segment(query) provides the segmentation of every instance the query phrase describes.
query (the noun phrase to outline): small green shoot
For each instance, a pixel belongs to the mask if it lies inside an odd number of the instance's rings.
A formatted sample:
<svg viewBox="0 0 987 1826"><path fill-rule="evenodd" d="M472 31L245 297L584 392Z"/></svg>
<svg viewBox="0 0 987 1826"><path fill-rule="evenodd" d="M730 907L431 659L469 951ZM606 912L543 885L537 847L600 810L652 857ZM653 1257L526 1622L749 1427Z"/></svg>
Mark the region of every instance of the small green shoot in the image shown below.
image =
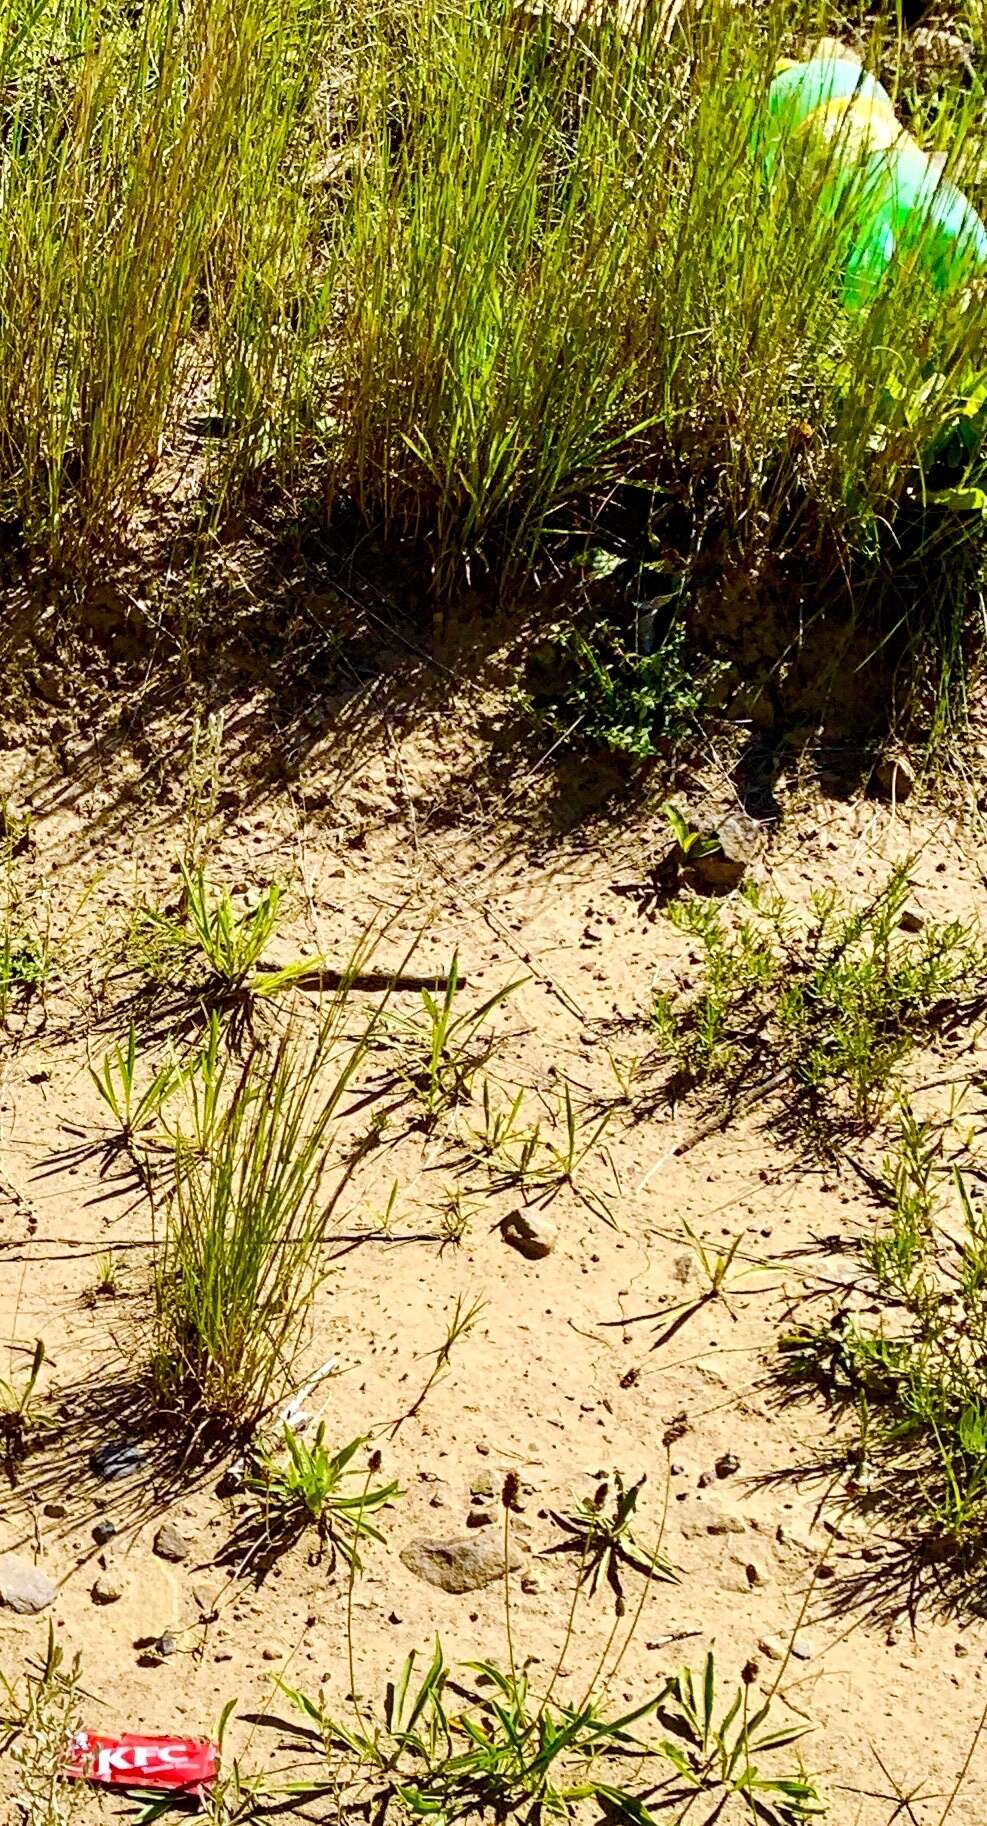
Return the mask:
<svg viewBox="0 0 987 1826"><path fill-rule="evenodd" d="M640 1493L646 1480L643 1475L634 1485L625 1487L620 1471L614 1471L612 1506L608 1512L606 1505L611 1493L609 1479L602 1482L591 1499L580 1501L572 1511L562 1512L550 1511L552 1519L568 1538L548 1551L555 1552L577 1552L580 1556L579 1584L587 1584L590 1596L594 1596L602 1574L614 1595L616 1616L624 1616L625 1600L621 1574L622 1568L630 1568L648 1578L677 1584L677 1573L660 1551L660 1542L649 1551L642 1548L635 1538L632 1525Z"/></svg>

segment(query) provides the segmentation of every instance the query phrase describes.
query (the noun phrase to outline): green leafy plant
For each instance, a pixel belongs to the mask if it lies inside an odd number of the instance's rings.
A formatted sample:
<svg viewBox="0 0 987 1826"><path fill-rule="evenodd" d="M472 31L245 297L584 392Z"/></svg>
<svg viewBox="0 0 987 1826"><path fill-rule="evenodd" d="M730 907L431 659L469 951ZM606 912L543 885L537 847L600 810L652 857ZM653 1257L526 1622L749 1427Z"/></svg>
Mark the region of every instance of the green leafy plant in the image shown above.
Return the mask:
<svg viewBox="0 0 987 1826"><path fill-rule="evenodd" d="M741 1682L718 1718L716 1663L711 1649L699 1678L687 1667L671 1678L658 1705L658 1718L676 1734L661 1741L660 1753L676 1766L684 1790L723 1800L734 1794L745 1802L753 1818L768 1813L793 1821L810 1819L827 1811L827 1805L815 1781L799 1766L795 1771L779 1773L763 1769L763 1759L793 1745L814 1728L802 1715L782 1724L772 1719L772 1697L750 1710L750 1684Z"/></svg>
<svg viewBox="0 0 987 1826"><path fill-rule="evenodd" d="M154 1070L143 1089L138 1087L138 1046L136 1025L131 1021L125 1046L118 1045L106 1053L99 1068L89 1067L90 1079L117 1124L119 1144L129 1149L140 1138L153 1136L165 1102L181 1084L189 1069L173 1059L167 1059Z"/></svg>
<svg viewBox="0 0 987 1826"><path fill-rule="evenodd" d="M277 927L284 890L275 882L263 890L254 906L238 914L227 889L214 893L201 866L191 869L183 859L179 865L182 883L182 913L175 916L147 907L138 922L137 937L143 962L153 975L170 982L175 971L195 959L205 968L207 993L229 1000L241 996L270 997L308 973L321 969L321 958L302 958L275 970L263 968L262 956Z"/></svg>
<svg viewBox="0 0 987 1826"><path fill-rule="evenodd" d="M570 673L546 719L566 737L578 736L580 742L602 746L636 761L648 760L680 743L693 725L701 707L701 694L687 664L684 622L676 621L653 651L636 651L609 621L599 621L588 635L571 626L556 637Z"/></svg>
<svg viewBox="0 0 987 1826"><path fill-rule="evenodd" d="M29 1432L33 1421L35 1396L42 1369L46 1359L46 1346L40 1337L35 1343L30 1363L23 1379L16 1379L12 1372L8 1378L0 1378L0 1464L12 1485L17 1479L17 1469L26 1452Z"/></svg>
<svg viewBox="0 0 987 1826"><path fill-rule="evenodd" d="M45 1654L38 1673L28 1673L15 1685L0 1673L0 1684L6 1695L4 1753L13 1769L14 1803L25 1826L66 1826L79 1817L83 1797L82 1784L64 1780L66 1747L81 1724L81 1662L78 1654L69 1662L61 1645L56 1641L54 1625L49 1623Z"/></svg>
<svg viewBox="0 0 987 1826"><path fill-rule="evenodd" d="M718 838L705 836L697 829L691 826L686 818L672 802L667 802L662 808L662 812L675 838L682 861L688 862L716 852L718 848Z"/></svg>
<svg viewBox="0 0 987 1826"><path fill-rule="evenodd" d="M549 1551L579 1552L580 1558L579 1584L587 1583L591 1597L595 1594L601 1573L614 1594L617 1615L621 1617L626 1609L621 1573L623 1568L630 1568L647 1578L677 1583L677 1575L657 1544L649 1553L635 1541L632 1525L639 1495L646 1480L644 1476L626 1488L619 1470L613 1473L613 1502L609 1513L605 1507L610 1493L610 1480L602 1482L591 1499L580 1501L571 1512L550 1511L552 1519L568 1538Z"/></svg>
<svg viewBox="0 0 987 1826"><path fill-rule="evenodd" d="M941 1137L933 1141L927 1127L904 1113L898 1154L886 1168L885 1185L891 1217L865 1245L865 1256L882 1311L875 1323L840 1306L819 1324L802 1326L781 1339L782 1374L789 1385L812 1385L855 1420L855 1433L846 1441L843 1486L847 1498L884 1511L898 1531L913 1538L927 1565L961 1571L976 1564L987 1525L987 1217L959 1168L940 1161Z"/></svg>
<svg viewBox="0 0 987 1826"><path fill-rule="evenodd" d="M399 1492L396 1481L372 1487L369 1474L352 1463L367 1441L360 1436L333 1454L326 1445L326 1425L321 1421L310 1444L288 1423L282 1429L281 1450L254 1450L244 1482L245 1489L257 1498L261 1508L263 1528L269 1538L294 1540L309 1526L314 1527L321 1545L342 1556L355 1571L362 1570L359 1549L361 1541L383 1542L384 1537L369 1518L393 1502Z"/></svg>

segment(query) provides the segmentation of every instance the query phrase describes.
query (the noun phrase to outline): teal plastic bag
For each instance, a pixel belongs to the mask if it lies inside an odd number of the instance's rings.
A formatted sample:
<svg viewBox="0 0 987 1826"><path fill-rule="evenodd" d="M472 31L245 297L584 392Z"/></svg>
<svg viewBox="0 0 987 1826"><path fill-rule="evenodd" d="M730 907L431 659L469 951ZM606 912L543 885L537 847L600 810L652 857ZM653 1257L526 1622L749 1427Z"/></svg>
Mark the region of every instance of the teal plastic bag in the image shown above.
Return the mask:
<svg viewBox="0 0 987 1826"><path fill-rule="evenodd" d="M769 184L786 174L813 183L818 214L831 219L841 255L843 302L852 309L871 302L893 262L906 260L922 272L941 295L987 267L987 229L965 195L943 175L942 161L925 153L897 120L889 93L851 55L830 41L827 48L803 63L786 65L772 81L757 148Z"/></svg>

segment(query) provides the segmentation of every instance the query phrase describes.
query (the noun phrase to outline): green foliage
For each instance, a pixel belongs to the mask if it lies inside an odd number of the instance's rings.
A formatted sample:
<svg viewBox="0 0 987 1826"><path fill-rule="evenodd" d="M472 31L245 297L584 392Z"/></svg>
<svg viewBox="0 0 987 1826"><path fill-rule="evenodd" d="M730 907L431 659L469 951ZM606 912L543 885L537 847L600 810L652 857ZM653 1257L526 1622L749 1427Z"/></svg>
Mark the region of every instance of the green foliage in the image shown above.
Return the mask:
<svg viewBox="0 0 987 1826"><path fill-rule="evenodd" d="M19 1463L28 1449L28 1436L36 1417L35 1395L46 1357L46 1348L43 1340L38 1338L27 1371L21 1379L14 1376L13 1369L7 1378L0 1378L0 1467L12 1486L16 1483Z"/></svg>
<svg viewBox="0 0 987 1826"><path fill-rule="evenodd" d="M866 1244L866 1254L879 1298L887 1310L876 1325L840 1308L823 1325L803 1327L782 1340L783 1374L793 1384L810 1382L856 1414L858 1435L849 1455L848 1489L860 1500L885 1507L898 1528L917 1528L936 1558L965 1558L980 1554L987 1524L987 1216L958 1169L936 1164L939 1151L928 1130L905 1113L899 1150L888 1177L889 1220Z"/></svg>
<svg viewBox="0 0 987 1826"><path fill-rule="evenodd" d="M663 990L654 997L653 1022L663 1048L694 1081L783 1079L828 1121L834 1092L857 1124L873 1127L899 1086L901 1068L917 1044L943 1020L974 1013L987 987L987 951L978 935L961 921L929 922L916 937L901 930L901 915L909 890L909 866L902 863L868 904L852 908L833 890L815 892L805 922L781 898L764 898L753 885L744 889L744 909L734 918L695 896L685 897L668 908L672 923L701 942L704 980L699 994L685 1005Z"/></svg>
<svg viewBox="0 0 987 1826"><path fill-rule="evenodd" d="M420 991L423 1016L388 1015L386 1026L396 1045L400 1074L421 1101L427 1123L432 1126L442 1114L469 1100L475 1076L488 1065L499 1044L497 1036L481 1032L491 1016L527 979L514 980L487 998L478 1006L455 1014L454 1003L460 984L458 949L453 953L441 998L425 988Z"/></svg>
<svg viewBox="0 0 987 1826"><path fill-rule="evenodd" d="M265 949L276 930L284 890L276 883L264 889L254 906L238 914L227 890L212 893L202 866L191 871L183 860L179 865L182 882L182 912L176 916L148 908L143 911L135 935L140 961L152 976L171 985L193 966L205 972L204 992L218 998L267 997L321 966L321 958L303 958L276 970L258 969Z"/></svg>
<svg viewBox="0 0 987 1826"><path fill-rule="evenodd" d="M354 1571L363 1570L358 1551L361 1540L383 1542L384 1537L368 1518L391 1503L399 1493L396 1481L371 1488L371 1475L351 1463L367 1441L360 1436L335 1453L327 1449L325 1423L321 1421L310 1445L290 1424L283 1425L281 1451L255 1450L244 1481L245 1487L260 1503L264 1528L269 1537L295 1539L307 1526L315 1526L320 1543L341 1554Z"/></svg>
<svg viewBox="0 0 987 1826"><path fill-rule="evenodd" d="M557 637L568 676L546 718L550 726L570 739L607 748L635 760L646 760L677 747L694 727L703 700L687 660L684 624L676 622L653 652L636 652L609 623L600 621L587 636L572 626Z"/></svg>
<svg viewBox="0 0 987 1826"><path fill-rule="evenodd" d="M633 1485L625 1487L620 1471L615 1471L612 1509L608 1513L605 1506L610 1493L609 1480L602 1482L591 1499L580 1501L573 1510L562 1513L550 1511L552 1518L568 1538L560 1547L580 1554L579 1584L588 1584L590 1596L594 1595L602 1573L614 1594L616 1614L621 1617L626 1609L621 1574L622 1567L629 1567L647 1578L677 1583L677 1575L657 1543L648 1553L636 1541L631 1528L638 1499L645 1480L644 1475Z"/></svg>
<svg viewBox="0 0 987 1826"><path fill-rule="evenodd" d="M670 1680L659 1706L659 1718L678 1732L676 1739L663 1740L660 1751L674 1763L685 1789L723 1800L733 1794L747 1803L752 1818L765 1813L793 1821L811 1819L828 1809L816 1783L801 1770L785 1773L765 1772L760 1760L794 1744L814 1728L803 1716L782 1724L772 1720L771 1697L750 1711L750 1685L745 1681L738 1686L721 1716L717 1719L717 1682L714 1655L709 1651L700 1678L687 1667Z"/></svg>
<svg viewBox="0 0 987 1826"><path fill-rule="evenodd" d="M90 1078L118 1127L122 1141L127 1145L156 1125L166 1101L180 1085L189 1068L169 1059L154 1070L143 1090L139 1089L137 1066L138 1041L135 1024L131 1021L125 1048L119 1044L105 1054L100 1068L89 1067Z"/></svg>
<svg viewBox="0 0 987 1826"><path fill-rule="evenodd" d="M697 1796L706 1795L721 1809L732 1798L770 1822L800 1822L823 1813L827 1807L816 1783L800 1767L780 1770L775 1757L813 1728L803 1716L777 1721L773 1694L750 1711L746 1683L717 1719L715 1662L710 1652L699 1685L689 1669L672 1677L648 1700L618 1717L610 1716L592 1695L571 1708L537 1696L526 1672L503 1669L491 1662L465 1663L464 1671L486 1690L453 1712L448 1692L459 1691L437 1641L433 1658L417 1688L412 1688L415 1655L408 1657L377 1713L355 1703L352 1721L329 1714L323 1701L283 1688L321 1743L335 1793L354 1805L399 1808L404 1816L449 1822L466 1817L578 1818L581 1804L595 1799L609 1815L633 1826L652 1826L660 1818L684 1819ZM655 1739L645 1727L653 1716L674 1736Z"/></svg>

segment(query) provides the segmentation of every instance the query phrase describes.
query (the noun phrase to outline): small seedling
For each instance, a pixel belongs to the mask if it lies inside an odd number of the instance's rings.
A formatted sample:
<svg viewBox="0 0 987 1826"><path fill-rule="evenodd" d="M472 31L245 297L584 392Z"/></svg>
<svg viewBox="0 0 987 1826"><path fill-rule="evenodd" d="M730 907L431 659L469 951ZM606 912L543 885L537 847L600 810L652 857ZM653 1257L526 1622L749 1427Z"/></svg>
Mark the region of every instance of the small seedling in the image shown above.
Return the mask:
<svg viewBox="0 0 987 1826"><path fill-rule="evenodd" d="M681 862L688 863L716 853L719 848L719 840L714 836L706 836L700 830L691 826L686 818L672 802L666 802L661 810L676 840Z"/></svg>
<svg viewBox="0 0 987 1826"><path fill-rule="evenodd" d="M131 1021L125 1048L118 1045L105 1054L100 1068L89 1067L90 1078L118 1127L120 1145L129 1149L138 1137L152 1134L165 1102L182 1083L190 1068L170 1059L155 1070L143 1090L138 1090L137 1053L137 1034L135 1024Z"/></svg>
<svg viewBox="0 0 987 1826"><path fill-rule="evenodd" d="M425 988L420 993L425 1018L392 1014L386 1026L397 1042L400 1074L422 1102L427 1125L432 1126L443 1113L470 1099L475 1075L486 1066L500 1044L496 1036L480 1033L494 1011L521 986L522 978L505 985L477 1007L458 1015L453 1010L460 981L458 950L453 954L441 999Z"/></svg>
<svg viewBox="0 0 987 1826"><path fill-rule="evenodd" d="M17 1381L12 1374L8 1379L0 1378L0 1458L4 1471L12 1485L16 1483L18 1467L27 1450L27 1439L32 1421L35 1394L46 1356L44 1341L39 1338L35 1343L30 1365L23 1380Z"/></svg>
<svg viewBox="0 0 987 1826"><path fill-rule="evenodd" d="M98 1256L96 1262L96 1276L92 1285L84 1296L84 1303L91 1307L103 1300L114 1299L119 1291L115 1257L112 1252L108 1251Z"/></svg>
<svg viewBox="0 0 987 1826"><path fill-rule="evenodd" d="M268 1538L295 1540L309 1525L315 1528L321 1546L341 1555L353 1571L362 1571L358 1545L364 1540L382 1543L384 1538L368 1518L391 1503L399 1493L397 1482L371 1487L371 1474L353 1466L353 1458L368 1441L359 1437L335 1453L327 1449L325 1424L321 1421L310 1446L290 1425L284 1425L281 1452L257 1451L244 1481L246 1491L257 1497L261 1506L264 1528Z"/></svg>
<svg viewBox="0 0 987 1826"><path fill-rule="evenodd" d="M606 1506L610 1491L609 1479L602 1482L591 1499L580 1501L574 1510L567 1512L550 1511L552 1519L569 1538L548 1551L553 1552L578 1552L581 1556L579 1583L588 1585L590 1597L595 1594L602 1573L614 1594L616 1614L622 1616L626 1608L620 1569L629 1567L648 1578L677 1583L677 1575L657 1545L649 1552L639 1546L632 1531L632 1524L640 1492L646 1480L643 1475L633 1486L625 1487L620 1472L613 1473L613 1503L608 1513Z"/></svg>
<svg viewBox="0 0 987 1826"><path fill-rule="evenodd" d="M445 1337L433 1355L433 1366L421 1391L409 1409L395 1420L391 1428L392 1439L404 1423L416 1415L437 1383L449 1369L452 1351L459 1340L470 1333L485 1308L487 1303L479 1297L465 1306L461 1295L457 1295L450 1318L447 1323Z"/></svg>

